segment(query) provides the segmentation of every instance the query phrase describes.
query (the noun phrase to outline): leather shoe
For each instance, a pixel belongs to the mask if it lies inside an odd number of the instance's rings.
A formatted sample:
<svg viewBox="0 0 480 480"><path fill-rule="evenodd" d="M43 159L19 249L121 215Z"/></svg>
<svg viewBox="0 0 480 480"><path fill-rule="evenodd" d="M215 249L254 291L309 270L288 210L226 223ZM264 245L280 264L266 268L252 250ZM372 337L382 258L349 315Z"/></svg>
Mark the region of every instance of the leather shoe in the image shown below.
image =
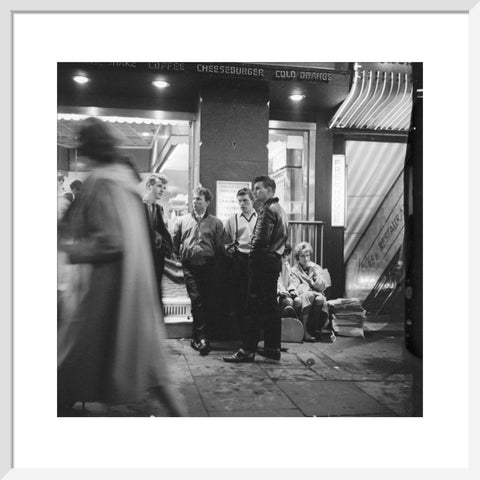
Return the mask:
<svg viewBox="0 0 480 480"><path fill-rule="evenodd" d="M190 341L190 344L193 349L197 351L199 351L200 345L199 341L196 340L192 338Z"/></svg>
<svg viewBox="0 0 480 480"><path fill-rule="evenodd" d="M205 356L209 354L211 350L210 343L205 339L200 339L200 340L198 343L199 347L198 350L200 354L200 355Z"/></svg>
<svg viewBox="0 0 480 480"><path fill-rule="evenodd" d="M201 339L199 340L191 339L190 344L192 348L200 353L200 355L204 356L209 354L211 350L210 343L205 339Z"/></svg>
<svg viewBox="0 0 480 480"><path fill-rule="evenodd" d="M223 361L230 363L250 363L254 362L255 354L253 353L246 352L242 349L240 349L232 355L231 356L223 357Z"/></svg>
<svg viewBox="0 0 480 480"><path fill-rule="evenodd" d="M280 360L281 356L280 350L279 349L267 348L263 348L259 347L258 349L257 347L257 353L262 356L273 360Z"/></svg>

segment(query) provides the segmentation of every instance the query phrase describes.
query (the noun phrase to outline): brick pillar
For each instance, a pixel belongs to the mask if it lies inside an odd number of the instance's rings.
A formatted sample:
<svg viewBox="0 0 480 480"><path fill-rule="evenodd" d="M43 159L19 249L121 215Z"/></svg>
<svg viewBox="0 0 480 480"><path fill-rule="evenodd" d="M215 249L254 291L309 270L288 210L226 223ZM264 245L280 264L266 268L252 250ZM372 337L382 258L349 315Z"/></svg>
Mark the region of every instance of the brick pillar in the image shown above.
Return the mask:
<svg viewBox="0 0 480 480"><path fill-rule="evenodd" d="M262 84L243 82L224 82L220 84L202 87L201 92L202 101L200 107L200 183L211 190L216 197L216 185L216 180L243 181L252 181L255 176L268 173L268 152L267 148L269 112L268 105L268 88ZM216 198L209 209L214 215Z"/></svg>
<svg viewBox="0 0 480 480"><path fill-rule="evenodd" d="M269 96L267 86L257 83L247 83L235 81L205 86L201 88L200 121L200 150L199 173L200 183L212 191L214 198L209 209L212 214L216 214L216 184L217 180L234 181L253 181L254 177L268 173L268 133L269 109L267 104ZM213 281L215 290L215 304L209 324L211 339L239 339L238 323L233 312L233 287L231 283L231 267L225 259L219 259Z"/></svg>

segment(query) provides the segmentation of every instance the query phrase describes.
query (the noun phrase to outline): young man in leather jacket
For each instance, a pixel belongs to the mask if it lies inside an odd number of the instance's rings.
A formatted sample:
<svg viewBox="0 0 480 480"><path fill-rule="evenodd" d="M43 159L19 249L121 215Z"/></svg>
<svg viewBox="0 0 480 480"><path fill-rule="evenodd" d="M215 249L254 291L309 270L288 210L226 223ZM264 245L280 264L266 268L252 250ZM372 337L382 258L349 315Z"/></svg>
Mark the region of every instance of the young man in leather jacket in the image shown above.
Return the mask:
<svg viewBox="0 0 480 480"><path fill-rule="evenodd" d="M277 300L277 283L279 274L281 270L281 259L288 236L288 224L285 212L279 204L279 200L275 195L276 185L274 180L267 176L259 176L254 179L253 191L256 200L263 203L258 212L258 217L251 243L251 249L249 257L249 275L247 308L248 316L247 327L242 339L242 347L232 356L224 357L224 361L232 363L246 363L254 361L255 353L274 360L280 360L281 324L279 306ZM264 335L264 348L257 347L262 327Z"/></svg>

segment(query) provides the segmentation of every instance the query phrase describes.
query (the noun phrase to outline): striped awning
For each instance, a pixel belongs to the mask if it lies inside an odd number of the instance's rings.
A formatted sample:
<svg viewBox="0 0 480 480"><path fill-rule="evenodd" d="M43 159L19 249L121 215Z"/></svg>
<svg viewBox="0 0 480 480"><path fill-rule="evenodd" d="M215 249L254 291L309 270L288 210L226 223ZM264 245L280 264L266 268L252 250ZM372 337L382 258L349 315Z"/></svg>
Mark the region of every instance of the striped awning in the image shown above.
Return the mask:
<svg viewBox="0 0 480 480"><path fill-rule="evenodd" d="M170 135L188 135L188 121L184 120L176 120L152 118L135 117L117 116L97 116L97 118L109 123L121 143L122 147L140 147L151 148L153 140L162 133ZM57 113L57 144L69 148L74 148L77 144L77 137L79 128L82 120L87 119L89 115L83 114ZM172 127L167 130L166 127Z"/></svg>
<svg viewBox="0 0 480 480"><path fill-rule="evenodd" d="M410 64L382 63L356 64L354 66L353 84L348 95L329 123L329 128L389 131L406 131L410 128L413 99L412 69Z"/></svg>

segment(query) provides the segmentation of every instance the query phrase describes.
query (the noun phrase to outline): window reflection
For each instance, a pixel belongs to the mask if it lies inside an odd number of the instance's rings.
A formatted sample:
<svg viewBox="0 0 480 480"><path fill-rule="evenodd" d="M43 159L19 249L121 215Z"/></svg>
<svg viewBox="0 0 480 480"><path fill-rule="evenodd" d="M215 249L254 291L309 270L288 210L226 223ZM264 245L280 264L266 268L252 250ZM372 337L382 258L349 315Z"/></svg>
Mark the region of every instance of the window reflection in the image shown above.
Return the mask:
<svg viewBox="0 0 480 480"><path fill-rule="evenodd" d="M268 158L269 174L275 181L277 186L277 190L276 194L288 216L289 220L307 220L308 188L308 165L307 161L308 157L308 133L299 131L297 132L290 132L275 130L270 130L268 148Z"/></svg>

